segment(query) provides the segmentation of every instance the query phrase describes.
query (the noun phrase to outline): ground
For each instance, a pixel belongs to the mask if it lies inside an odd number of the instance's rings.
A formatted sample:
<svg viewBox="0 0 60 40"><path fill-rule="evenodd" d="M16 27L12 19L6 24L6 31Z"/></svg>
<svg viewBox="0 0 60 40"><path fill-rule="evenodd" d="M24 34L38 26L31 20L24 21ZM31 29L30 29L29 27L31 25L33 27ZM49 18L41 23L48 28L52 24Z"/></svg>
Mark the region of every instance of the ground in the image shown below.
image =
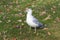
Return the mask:
<svg viewBox="0 0 60 40"><path fill-rule="evenodd" d="M0 40L60 40L60 0L0 0ZM34 29L33 28L29 34L29 26L27 25L25 21L26 19L26 15L25 8L31 8L33 11L33 16L35 16L39 21L40 22L41 22L46 25L44 29L37 29L37 33L34 33Z"/></svg>

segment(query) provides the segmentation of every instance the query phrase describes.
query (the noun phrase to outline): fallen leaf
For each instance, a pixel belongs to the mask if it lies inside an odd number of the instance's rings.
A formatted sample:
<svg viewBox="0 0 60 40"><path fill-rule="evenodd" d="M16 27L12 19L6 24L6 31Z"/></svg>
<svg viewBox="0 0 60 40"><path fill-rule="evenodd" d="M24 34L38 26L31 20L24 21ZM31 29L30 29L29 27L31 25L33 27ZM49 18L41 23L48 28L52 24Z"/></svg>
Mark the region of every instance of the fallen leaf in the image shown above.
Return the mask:
<svg viewBox="0 0 60 40"><path fill-rule="evenodd" d="M10 10L9 8L6 9L8 13Z"/></svg>
<svg viewBox="0 0 60 40"><path fill-rule="evenodd" d="M42 13L38 15L42 16L46 14L46 11L42 11L44 12L40 12Z"/></svg>
<svg viewBox="0 0 60 40"><path fill-rule="evenodd" d="M22 2L26 2L26 0L22 0Z"/></svg>
<svg viewBox="0 0 60 40"><path fill-rule="evenodd" d="M2 33L0 31L0 37Z"/></svg>
<svg viewBox="0 0 60 40"><path fill-rule="evenodd" d="M58 5L60 6L60 2Z"/></svg>
<svg viewBox="0 0 60 40"><path fill-rule="evenodd" d="M18 11L18 9L16 8L14 8L14 11Z"/></svg>
<svg viewBox="0 0 60 40"><path fill-rule="evenodd" d="M17 5L17 8L20 8L20 5Z"/></svg>
<svg viewBox="0 0 60 40"><path fill-rule="evenodd" d="M51 19L51 15L49 15L43 20L47 21L45 20Z"/></svg>
<svg viewBox="0 0 60 40"><path fill-rule="evenodd" d="M13 9L13 6L11 5L8 7L11 9Z"/></svg>
<svg viewBox="0 0 60 40"><path fill-rule="evenodd" d="M20 3L18 1L18 0L16 0L16 4Z"/></svg>
<svg viewBox="0 0 60 40"><path fill-rule="evenodd" d="M57 16L55 20L57 21L55 22L60 22L60 18L58 17Z"/></svg>
<svg viewBox="0 0 60 40"><path fill-rule="evenodd" d="M14 38L11 39L13 40L17 40L15 36Z"/></svg>
<svg viewBox="0 0 60 40"><path fill-rule="evenodd" d="M53 23L58 23L55 21L53 21Z"/></svg>
<svg viewBox="0 0 60 40"><path fill-rule="evenodd" d="M2 10L0 10L0 13L2 13Z"/></svg>
<svg viewBox="0 0 60 40"><path fill-rule="evenodd" d="M32 5L32 7L35 7L35 5Z"/></svg>
<svg viewBox="0 0 60 40"><path fill-rule="evenodd" d="M5 9L6 7L6 5L2 5L4 6Z"/></svg>
<svg viewBox="0 0 60 40"><path fill-rule="evenodd" d="M48 30L48 28L44 28L43 30Z"/></svg>
<svg viewBox="0 0 60 40"><path fill-rule="evenodd" d="M54 4L53 7L54 8L56 9L56 6Z"/></svg>
<svg viewBox="0 0 60 40"><path fill-rule="evenodd" d="M7 38L3 38L3 40L9 40Z"/></svg>
<svg viewBox="0 0 60 40"><path fill-rule="evenodd" d="M20 28L20 26L18 25L16 25L16 28Z"/></svg>
<svg viewBox="0 0 60 40"><path fill-rule="evenodd" d="M20 25L13 25L13 28L20 28Z"/></svg>
<svg viewBox="0 0 60 40"><path fill-rule="evenodd" d="M53 13L56 13L56 11L53 11Z"/></svg>
<svg viewBox="0 0 60 40"><path fill-rule="evenodd" d="M21 13L19 13L19 16L23 16L23 14Z"/></svg>
<svg viewBox="0 0 60 40"><path fill-rule="evenodd" d="M12 20L8 20L7 23L10 23L11 21Z"/></svg>
<svg viewBox="0 0 60 40"><path fill-rule="evenodd" d="M48 31L48 35L51 35L50 31L49 33Z"/></svg>
<svg viewBox="0 0 60 40"><path fill-rule="evenodd" d="M20 20L16 20L19 22L22 22L21 18Z"/></svg>
<svg viewBox="0 0 60 40"><path fill-rule="evenodd" d="M23 26L24 24L25 23L20 24Z"/></svg>
<svg viewBox="0 0 60 40"><path fill-rule="evenodd" d="M51 11L55 11L56 10L56 6L54 4L53 7L52 6Z"/></svg>
<svg viewBox="0 0 60 40"><path fill-rule="evenodd" d="M1 19L0 22L1 23L2 23Z"/></svg>
<svg viewBox="0 0 60 40"><path fill-rule="evenodd" d="M39 34L40 33L35 34L38 36Z"/></svg>

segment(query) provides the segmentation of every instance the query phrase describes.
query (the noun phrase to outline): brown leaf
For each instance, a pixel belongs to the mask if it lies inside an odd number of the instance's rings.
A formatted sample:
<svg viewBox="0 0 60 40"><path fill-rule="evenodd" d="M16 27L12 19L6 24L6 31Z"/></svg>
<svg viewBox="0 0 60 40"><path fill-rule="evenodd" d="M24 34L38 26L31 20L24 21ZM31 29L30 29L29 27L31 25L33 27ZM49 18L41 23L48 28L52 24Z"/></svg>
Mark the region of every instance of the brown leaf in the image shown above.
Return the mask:
<svg viewBox="0 0 60 40"><path fill-rule="evenodd" d="M24 24L25 23L20 24L23 26Z"/></svg>
<svg viewBox="0 0 60 40"><path fill-rule="evenodd" d="M18 0L16 0L16 4L18 4Z"/></svg>
<svg viewBox="0 0 60 40"><path fill-rule="evenodd" d="M51 35L50 31L49 33L48 31L48 35Z"/></svg>
<svg viewBox="0 0 60 40"><path fill-rule="evenodd" d="M2 5L4 6L5 9L6 7L6 5Z"/></svg>
<svg viewBox="0 0 60 40"><path fill-rule="evenodd" d="M60 22L60 18L58 17L57 16L55 20L57 21L55 22Z"/></svg>
<svg viewBox="0 0 60 40"><path fill-rule="evenodd" d="M13 5L10 5L9 8L12 9L13 9Z"/></svg>
<svg viewBox="0 0 60 40"><path fill-rule="evenodd" d="M23 16L23 14L21 13L19 13L19 16Z"/></svg>
<svg viewBox="0 0 60 40"><path fill-rule="evenodd" d="M54 21L52 22L56 23L58 22Z"/></svg>
<svg viewBox="0 0 60 40"><path fill-rule="evenodd" d="M48 28L44 28L43 30L48 30Z"/></svg>
<svg viewBox="0 0 60 40"><path fill-rule="evenodd" d="M2 34L0 31L0 36Z"/></svg>
<svg viewBox="0 0 60 40"><path fill-rule="evenodd" d="M32 6L33 7L35 7L34 3Z"/></svg>
<svg viewBox="0 0 60 40"><path fill-rule="evenodd" d="M51 19L51 15L49 15L43 20L46 20Z"/></svg>
<svg viewBox="0 0 60 40"><path fill-rule="evenodd" d="M39 34L40 33L35 34L38 36Z"/></svg>
<svg viewBox="0 0 60 40"><path fill-rule="evenodd" d="M56 13L56 11L53 11L53 13Z"/></svg>
<svg viewBox="0 0 60 40"><path fill-rule="evenodd" d="M3 40L7 40L9 39L3 38Z"/></svg>
<svg viewBox="0 0 60 40"><path fill-rule="evenodd" d="M16 20L19 22L22 22L21 18L20 20Z"/></svg>
<svg viewBox="0 0 60 40"><path fill-rule="evenodd" d="M42 11L44 12L41 12L40 16L42 16L46 14L46 11Z"/></svg>
<svg viewBox="0 0 60 40"><path fill-rule="evenodd" d="M56 10L56 6L54 4L53 7L52 6L51 10L54 11Z"/></svg>
<svg viewBox="0 0 60 40"><path fill-rule="evenodd" d="M8 13L10 10L9 8L6 9Z"/></svg>
<svg viewBox="0 0 60 40"><path fill-rule="evenodd" d="M2 23L1 19L0 22L1 23Z"/></svg>
<svg viewBox="0 0 60 40"><path fill-rule="evenodd" d="M2 13L2 10L0 10L0 13Z"/></svg>
<svg viewBox="0 0 60 40"><path fill-rule="evenodd" d="M22 0L22 2L26 2L26 0Z"/></svg>
<svg viewBox="0 0 60 40"><path fill-rule="evenodd" d="M13 40L17 40L15 36L14 38L11 39Z"/></svg>

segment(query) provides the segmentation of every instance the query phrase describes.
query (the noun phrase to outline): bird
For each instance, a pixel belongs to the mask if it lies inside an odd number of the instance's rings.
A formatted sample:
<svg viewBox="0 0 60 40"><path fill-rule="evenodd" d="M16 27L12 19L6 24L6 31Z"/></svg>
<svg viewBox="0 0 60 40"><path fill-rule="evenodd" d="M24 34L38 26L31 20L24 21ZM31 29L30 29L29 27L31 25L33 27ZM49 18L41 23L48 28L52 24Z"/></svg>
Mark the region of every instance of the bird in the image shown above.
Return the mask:
<svg viewBox="0 0 60 40"><path fill-rule="evenodd" d="M26 14L27 12L26 18L26 22L30 27L29 31L30 30L32 29L30 28L34 28L35 32L33 33L36 33L36 28L44 28L43 23L39 22L38 19L35 18L32 14L32 9L30 8L26 8Z"/></svg>

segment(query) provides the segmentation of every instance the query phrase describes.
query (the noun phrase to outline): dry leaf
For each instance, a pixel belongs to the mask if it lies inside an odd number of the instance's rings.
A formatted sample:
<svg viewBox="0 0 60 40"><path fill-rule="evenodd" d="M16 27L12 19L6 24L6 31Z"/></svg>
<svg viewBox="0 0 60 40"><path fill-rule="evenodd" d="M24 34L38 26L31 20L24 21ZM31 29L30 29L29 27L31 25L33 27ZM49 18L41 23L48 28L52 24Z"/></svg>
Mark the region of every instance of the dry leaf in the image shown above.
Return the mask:
<svg viewBox="0 0 60 40"><path fill-rule="evenodd" d="M0 10L0 13L2 13L2 10Z"/></svg>
<svg viewBox="0 0 60 40"><path fill-rule="evenodd" d="M20 24L23 26L24 24L25 23Z"/></svg>
<svg viewBox="0 0 60 40"><path fill-rule="evenodd" d="M2 34L0 31L0 36Z"/></svg>
<svg viewBox="0 0 60 40"><path fill-rule="evenodd" d="M19 13L19 16L23 16L23 14L21 13Z"/></svg>
<svg viewBox="0 0 60 40"><path fill-rule="evenodd" d="M46 14L46 11L44 11L39 15L42 16Z"/></svg>
<svg viewBox="0 0 60 40"><path fill-rule="evenodd" d="M8 13L10 10L9 8L6 9Z"/></svg>
<svg viewBox="0 0 60 40"><path fill-rule="evenodd" d="M11 9L13 9L13 6L11 5L8 7Z"/></svg>
<svg viewBox="0 0 60 40"><path fill-rule="evenodd" d="M16 4L18 4L18 0L16 0Z"/></svg>
<svg viewBox="0 0 60 40"><path fill-rule="evenodd" d="M35 7L35 5L32 5L32 7Z"/></svg>
<svg viewBox="0 0 60 40"><path fill-rule="evenodd" d="M2 23L1 19L0 22L1 23Z"/></svg>
<svg viewBox="0 0 60 40"><path fill-rule="evenodd" d="M15 1L12 2L15 3Z"/></svg>
<svg viewBox="0 0 60 40"><path fill-rule="evenodd" d="M48 31L48 35L51 35L50 31L49 33Z"/></svg>
<svg viewBox="0 0 60 40"><path fill-rule="evenodd" d="M51 15L49 15L43 20L46 20L51 19Z"/></svg>
<svg viewBox="0 0 60 40"><path fill-rule="evenodd" d="M40 33L35 34L38 36L39 34Z"/></svg>
<svg viewBox="0 0 60 40"><path fill-rule="evenodd" d="M35 0L38 1L40 0Z"/></svg>
<svg viewBox="0 0 60 40"><path fill-rule="evenodd" d="M3 38L3 40L9 40L7 38Z"/></svg>
<svg viewBox="0 0 60 40"><path fill-rule="evenodd" d="M20 28L22 26L18 25L13 25L13 28Z"/></svg>
<svg viewBox="0 0 60 40"><path fill-rule="evenodd" d="M4 6L5 9L6 7L6 5L2 5Z"/></svg>
<svg viewBox="0 0 60 40"><path fill-rule="evenodd" d="M7 23L10 23L11 21L12 20L8 20Z"/></svg>
<svg viewBox="0 0 60 40"><path fill-rule="evenodd" d="M56 8L55 4L54 6L53 4L53 8Z"/></svg>
<svg viewBox="0 0 60 40"><path fill-rule="evenodd" d="M21 18L20 20L16 20L19 22L22 22Z"/></svg>
<svg viewBox="0 0 60 40"><path fill-rule="evenodd" d="M56 13L56 11L53 11L53 13Z"/></svg>
<svg viewBox="0 0 60 40"><path fill-rule="evenodd" d="M60 2L58 5L60 6Z"/></svg>
<svg viewBox="0 0 60 40"><path fill-rule="evenodd" d="M57 16L55 20L58 22L60 22L60 18L58 17Z"/></svg>
<svg viewBox="0 0 60 40"><path fill-rule="evenodd" d="M20 5L17 5L17 8L20 8Z"/></svg>
<svg viewBox="0 0 60 40"><path fill-rule="evenodd" d="M18 11L18 9L16 8L14 8L14 11Z"/></svg>
<svg viewBox="0 0 60 40"><path fill-rule="evenodd" d="M22 0L22 2L25 2L27 0Z"/></svg>
<svg viewBox="0 0 60 40"><path fill-rule="evenodd" d="M15 16L20 17L24 16L21 14L23 13L18 13L20 14L15 14Z"/></svg>
<svg viewBox="0 0 60 40"><path fill-rule="evenodd" d="M13 40L18 40L15 38L15 37L11 39Z"/></svg>
<svg viewBox="0 0 60 40"><path fill-rule="evenodd" d="M52 21L55 23L56 23L56 21Z"/></svg>
<svg viewBox="0 0 60 40"><path fill-rule="evenodd" d="M48 30L48 28L44 28L43 30Z"/></svg>
<svg viewBox="0 0 60 40"><path fill-rule="evenodd" d="M50 9L53 11L57 10L56 9L56 6L52 5L54 6Z"/></svg>

